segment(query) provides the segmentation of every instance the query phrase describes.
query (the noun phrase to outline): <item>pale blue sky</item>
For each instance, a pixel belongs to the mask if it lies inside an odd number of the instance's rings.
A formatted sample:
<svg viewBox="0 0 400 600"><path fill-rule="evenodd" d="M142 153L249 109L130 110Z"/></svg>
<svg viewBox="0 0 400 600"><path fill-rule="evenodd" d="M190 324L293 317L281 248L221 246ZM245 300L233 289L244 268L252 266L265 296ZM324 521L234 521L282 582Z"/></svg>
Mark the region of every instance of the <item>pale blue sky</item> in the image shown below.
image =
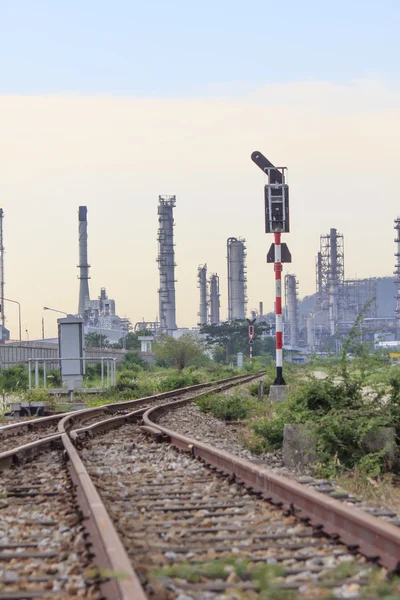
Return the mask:
<svg viewBox="0 0 400 600"><path fill-rule="evenodd" d="M237 0L155 0L151 1L119 0L0 0L0 94L40 94L65 92L94 93L110 93L147 96L186 96L240 94L255 86L270 83L302 81L325 81L340 82L363 78L398 79L400 8L400 0L334 0L288 0L284 1L256 0L246 2Z"/></svg>
<svg viewBox="0 0 400 600"><path fill-rule="evenodd" d="M78 301L78 262L77 207L88 205L92 297L96 297L102 285L117 302L117 311L136 320L153 320L158 312L157 227L157 195L176 194L177 325L192 326L198 321L197 266L204 263L221 277L221 316L227 316L226 239L235 235L247 238L249 311L261 301L271 310L275 295L273 269L264 262L271 240L264 232L263 175L250 160L250 153L258 148L275 163L287 166L291 191L291 232L286 240L294 257L289 269L298 276L300 296L315 292L314 262L320 235L335 226L345 237L347 277L391 274L395 266L393 220L400 212L396 191L400 185L400 90L399 63L400 0L285 0L243 2L236 0L168 1L100 0L0 0L0 203L4 209L6 296L21 302L23 318L31 338L40 336L43 305L74 312ZM6 323L15 338L18 327L16 306L7 306ZM46 314L46 332L56 334L56 313Z"/></svg>

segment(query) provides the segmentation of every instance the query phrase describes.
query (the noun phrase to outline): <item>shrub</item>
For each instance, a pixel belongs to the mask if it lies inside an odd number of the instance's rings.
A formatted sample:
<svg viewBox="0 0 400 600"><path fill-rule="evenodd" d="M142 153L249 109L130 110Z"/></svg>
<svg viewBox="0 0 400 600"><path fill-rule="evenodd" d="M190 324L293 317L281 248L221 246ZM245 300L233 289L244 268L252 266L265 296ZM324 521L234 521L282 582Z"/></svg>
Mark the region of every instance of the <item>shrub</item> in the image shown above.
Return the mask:
<svg viewBox="0 0 400 600"><path fill-rule="evenodd" d="M61 374L59 370L53 369L55 370L50 370L47 375L47 385L58 388L62 386L62 381Z"/></svg>
<svg viewBox="0 0 400 600"><path fill-rule="evenodd" d="M28 388L28 372L25 366L21 364L7 368L0 372L0 388L4 396L6 392L14 392L23 391Z"/></svg>
<svg viewBox="0 0 400 600"><path fill-rule="evenodd" d="M136 381L132 374L132 372L128 371L121 371L117 376L117 381L115 389L120 392L128 390L132 391L136 390L138 386Z"/></svg>
<svg viewBox="0 0 400 600"><path fill-rule="evenodd" d="M274 418L263 418L252 424L252 429L259 442L264 441L263 450L276 450L282 447L285 418L283 415L278 415Z"/></svg>
<svg viewBox="0 0 400 600"><path fill-rule="evenodd" d="M198 400L197 403L202 412L210 413L218 419L228 421L233 421L245 419L250 415L251 410L251 406L238 395L227 396L223 395L208 395Z"/></svg>
<svg viewBox="0 0 400 600"><path fill-rule="evenodd" d="M170 375L165 378L161 383L161 391L168 391L176 389L180 389L186 387L199 384L201 379L193 373L187 372L181 372L180 374L176 373Z"/></svg>
<svg viewBox="0 0 400 600"><path fill-rule="evenodd" d="M124 369L139 371L140 370L147 369L148 367L147 363L143 360L138 352L127 352L124 359Z"/></svg>

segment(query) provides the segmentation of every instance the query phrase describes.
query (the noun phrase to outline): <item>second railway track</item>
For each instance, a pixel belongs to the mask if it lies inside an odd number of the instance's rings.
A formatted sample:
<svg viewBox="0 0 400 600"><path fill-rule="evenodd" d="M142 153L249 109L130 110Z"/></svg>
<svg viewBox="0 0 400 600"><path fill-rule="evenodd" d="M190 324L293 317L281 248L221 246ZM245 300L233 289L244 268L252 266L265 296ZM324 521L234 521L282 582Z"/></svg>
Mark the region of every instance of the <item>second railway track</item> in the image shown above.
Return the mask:
<svg viewBox="0 0 400 600"><path fill-rule="evenodd" d="M233 377L223 380L199 384L185 388L155 394L146 398L108 404L99 407L86 409L79 411L26 420L6 425L0 426L0 454L19 446L40 440L45 437L57 434L60 421L67 416L71 417L68 422L69 427L75 426L78 422L83 424L94 423L105 415L122 415L130 412L135 407L155 405L164 402L188 397L194 392L238 381L249 376L242 376Z"/></svg>

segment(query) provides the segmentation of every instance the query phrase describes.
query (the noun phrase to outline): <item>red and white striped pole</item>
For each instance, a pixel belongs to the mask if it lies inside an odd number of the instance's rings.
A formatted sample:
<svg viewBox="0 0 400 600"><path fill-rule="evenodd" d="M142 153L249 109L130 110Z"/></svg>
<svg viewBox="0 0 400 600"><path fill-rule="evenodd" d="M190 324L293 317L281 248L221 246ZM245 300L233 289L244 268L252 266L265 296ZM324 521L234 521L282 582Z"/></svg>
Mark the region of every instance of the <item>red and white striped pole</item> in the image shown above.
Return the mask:
<svg viewBox="0 0 400 600"><path fill-rule="evenodd" d="M250 344L250 363L252 363L253 359L253 346L254 345Z"/></svg>
<svg viewBox="0 0 400 600"><path fill-rule="evenodd" d="M283 333L282 310L282 291L281 276L282 272L281 243L281 232L274 232L274 266L276 290L276 302L275 306L276 318L276 378L273 385L286 385L283 375Z"/></svg>

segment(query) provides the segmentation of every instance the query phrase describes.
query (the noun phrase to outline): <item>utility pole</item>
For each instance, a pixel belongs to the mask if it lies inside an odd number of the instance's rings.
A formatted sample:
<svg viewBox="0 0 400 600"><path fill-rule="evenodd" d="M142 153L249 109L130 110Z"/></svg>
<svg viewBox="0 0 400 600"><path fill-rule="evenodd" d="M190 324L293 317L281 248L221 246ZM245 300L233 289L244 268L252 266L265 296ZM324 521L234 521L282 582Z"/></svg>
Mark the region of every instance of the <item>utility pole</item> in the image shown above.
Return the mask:
<svg viewBox="0 0 400 600"><path fill-rule="evenodd" d="M267 263L274 263L276 299L275 305L276 327L276 378L271 388L275 387L277 394L276 399L283 400L282 391L286 385L283 375L283 333L282 310L282 263L291 262L291 256L286 244L281 242L281 234L289 232L289 188L285 181L285 173L286 167L276 167L261 153L255 150L250 157L253 161L268 177L268 184L264 185L265 207L265 232L274 234L274 241L267 255Z"/></svg>

